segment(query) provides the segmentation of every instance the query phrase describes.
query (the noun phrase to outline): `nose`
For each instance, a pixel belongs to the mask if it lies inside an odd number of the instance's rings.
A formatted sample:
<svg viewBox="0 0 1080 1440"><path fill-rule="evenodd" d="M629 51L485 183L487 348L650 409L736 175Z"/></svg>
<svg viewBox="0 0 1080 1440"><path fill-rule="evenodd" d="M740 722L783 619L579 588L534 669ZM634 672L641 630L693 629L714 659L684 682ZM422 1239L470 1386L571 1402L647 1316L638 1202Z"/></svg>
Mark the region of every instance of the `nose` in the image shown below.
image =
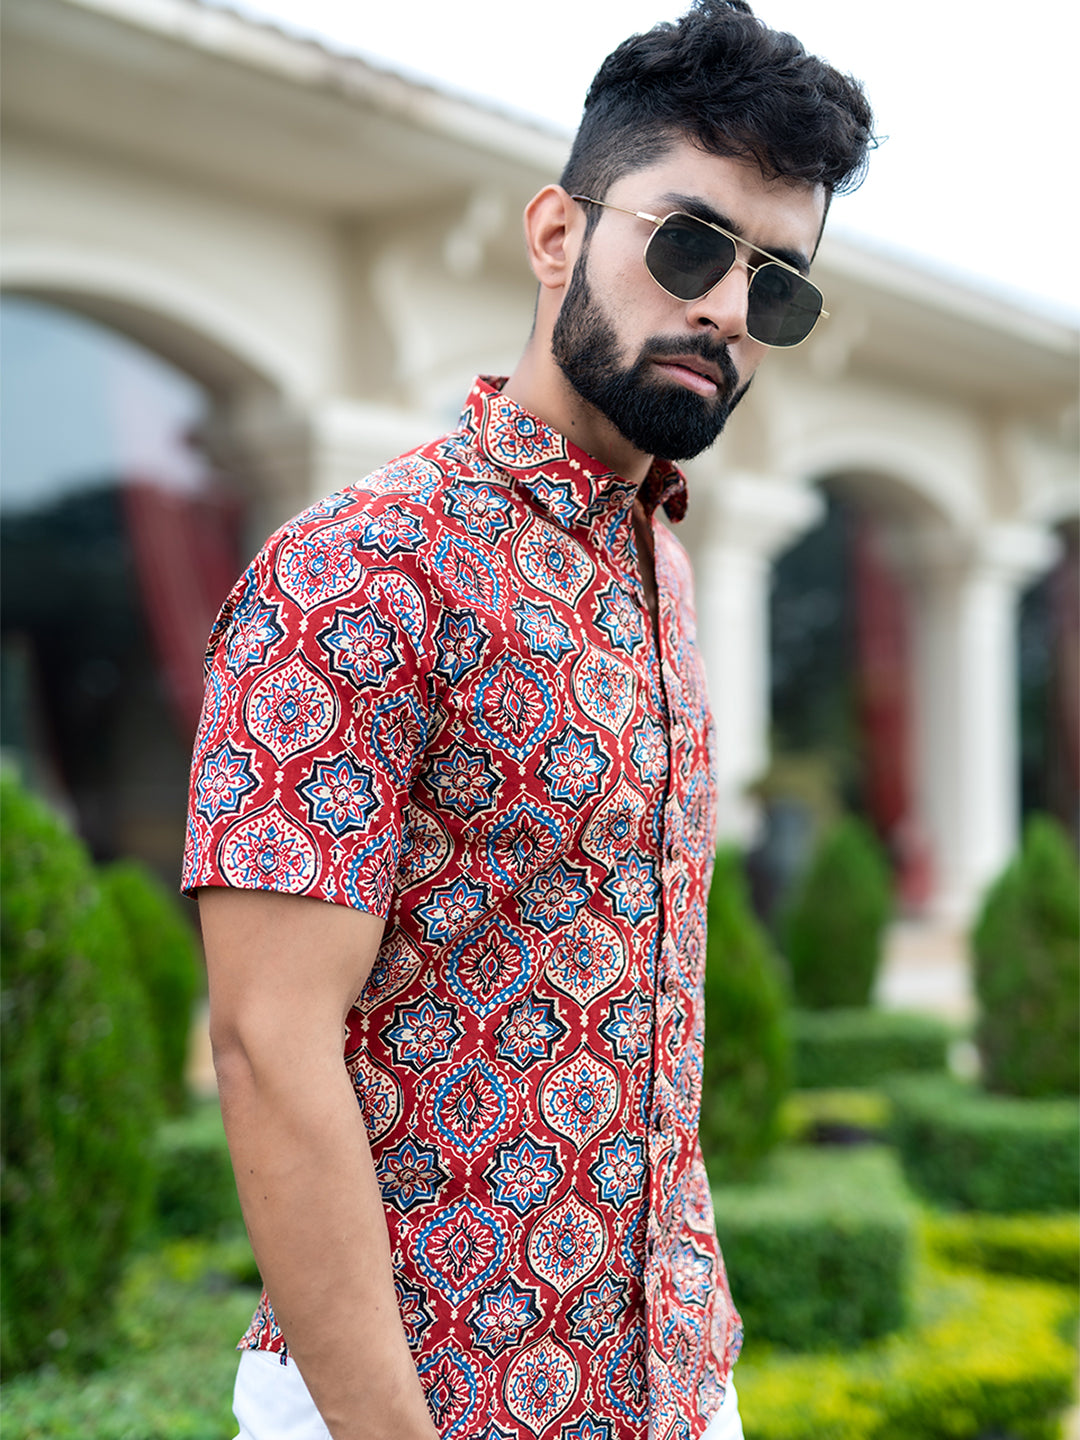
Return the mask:
<svg viewBox="0 0 1080 1440"><path fill-rule="evenodd" d="M751 274L743 260L736 260L728 274L704 296L688 304L687 319L696 328L715 328L718 332L718 337L730 344L746 336L748 293Z"/></svg>

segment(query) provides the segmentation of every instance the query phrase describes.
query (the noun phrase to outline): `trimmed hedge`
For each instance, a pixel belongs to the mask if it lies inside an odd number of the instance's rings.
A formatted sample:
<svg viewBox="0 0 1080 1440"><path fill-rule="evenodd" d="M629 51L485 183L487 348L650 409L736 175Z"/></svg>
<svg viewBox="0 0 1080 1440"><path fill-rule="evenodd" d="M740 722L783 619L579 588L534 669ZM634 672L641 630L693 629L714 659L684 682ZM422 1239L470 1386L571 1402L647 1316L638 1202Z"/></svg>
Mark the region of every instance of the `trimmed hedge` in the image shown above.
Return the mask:
<svg viewBox="0 0 1080 1440"><path fill-rule="evenodd" d="M1001 1216L970 1213L927 1216L923 1223L923 1232L931 1253L945 1263L960 1267L1046 1280L1076 1288L1080 1283L1080 1216L1074 1213Z"/></svg>
<svg viewBox="0 0 1080 1440"><path fill-rule="evenodd" d="M55 814L6 775L0 775L0 946L3 956L0 1089L3 1161L0 1185L0 1271L3 1293L0 1358L8 1376L50 1360L81 1364L95 1357L108 1341L114 1295L127 1251L149 1218L153 1179L151 1141L159 1110L152 1031L143 993L132 977L130 952L122 922L99 887L86 850Z"/></svg>
<svg viewBox="0 0 1080 1440"><path fill-rule="evenodd" d="M208 1238L243 1229L243 1223L219 1107L213 1102L199 1107L192 1115L167 1121L158 1132L156 1151L158 1171L156 1205L159 1228L164 1235Z"/></svg>
<svg viewBox="0 0 1080 1440"><path fill-rule="evenodd" d="M891 1110L887 1097L877 1090L856 1088L850 1089L794 1091L786 1100L782 1116L785 1138L796 1143L813 1144L854 1144L887 1139Z"/></svg>
<svg viewBox="0 0 1080 1440"><path fill-rule="evenodd" d="M897 1072L945 1072L953 1027L930 1016L858 1008L794 1012L791 1023L796 1087L804 1089L839 1089L877 1084L882 1078Z"/></svg>
<svg viewBox="0 0 1080 1440"><path fill-rule="evenodd" d="M707 954L705 982L705 1038L700 1139L717 1178L742 1179L752 1173L778 1141L780 1106L790 1086L791 1056L787 1026L788 998L783 974L765 933L755 920L749 903L740 858L733 849L719 851L708 901Z"/></svg>
<svg viewBox="0 0 1080 1440"><path fill-rule="evenodd" d="M867 1147L852 1153L797 1148L778 1153L769 1165L768 1178L760 1184L713 1189L717 1226L735 1299L748 1335L796 1350L850 1347L898 1328L905 1319L914 1227L912 1213L892 1155L881 1147Z"/></svg>
<svg viewBox="0 0 1080 1440"><path fill-rule="evenodd" d="M890 876L887 863L875 836L862 822L848 816L826 832L782 916L781 927L784 954L790 966L796 1003L807 1010L869 1005L881 959L885 928L892 909Z"/></svg>
<svg viewBox="0 0 1080 1440"><path fill-rule="evenodd" d="M997 1213L1074 1210L1080 1203L1080 1105L1074 1100L1032 1100L990 1095L944 1077L905 1077L889 1082L886 1088L893 1105L892 1135L910 1183L928 1197L947 1206Z"/></svg>
<svg viewBox="0 0 1080 1440"><path fill-rule="evenodd" d="M909 1329L848 1355L792 1356L757 1346L752 1332L735 1373L745 1433L754 1440L988 1440L992 1435L1019 1440L1059 1440L1061 1414L1071 1401L1077 1353L1064 1337L1076 1311L1074 1294L1060 1286L996 1276L959 1275L925 1265L916 1277L914 1322Z"/></svg>
<svg viewBox="0 0 1080 1440"><path fill-rule="evenodd" d="M133 950L134 970L145 990L156 1033L161 1093L168 1114L181 1114L188 1104L185 1076L193 1003L202 985L203 973L200 953L194 932L182 917L175 899L149 871L135 861L122 861L106 867L100 874L102 885L124 923Z"/></svg>
<svg viewBox="0 0 1080 1440"><path fill-rule="evenodd" d="M973 935L975 985L981 1011L975 1035L982 1063L983 1082L988 1090L1025 1097L1075 1096L1080 1089L1080 883L1076 853L1059 824L1045 816L1035 816L1027 825L1021 852L990 889Z"/></svg>

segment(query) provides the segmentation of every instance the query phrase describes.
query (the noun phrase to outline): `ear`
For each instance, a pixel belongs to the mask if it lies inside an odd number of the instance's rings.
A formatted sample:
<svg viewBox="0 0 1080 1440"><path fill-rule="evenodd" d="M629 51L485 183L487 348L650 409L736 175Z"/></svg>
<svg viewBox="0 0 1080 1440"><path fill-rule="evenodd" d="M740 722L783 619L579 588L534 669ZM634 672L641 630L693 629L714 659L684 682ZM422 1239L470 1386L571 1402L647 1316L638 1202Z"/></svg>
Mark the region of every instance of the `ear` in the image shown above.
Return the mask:
<svg viewBox="0 0 1080 1440"><path fill-rule="evenodd" d="M529 203L524 212L525 237L530 265L541 286L550 289L557 289L568 283L579 250L584 224L581 208L560 185L549 185L540 191Z"/></svg>

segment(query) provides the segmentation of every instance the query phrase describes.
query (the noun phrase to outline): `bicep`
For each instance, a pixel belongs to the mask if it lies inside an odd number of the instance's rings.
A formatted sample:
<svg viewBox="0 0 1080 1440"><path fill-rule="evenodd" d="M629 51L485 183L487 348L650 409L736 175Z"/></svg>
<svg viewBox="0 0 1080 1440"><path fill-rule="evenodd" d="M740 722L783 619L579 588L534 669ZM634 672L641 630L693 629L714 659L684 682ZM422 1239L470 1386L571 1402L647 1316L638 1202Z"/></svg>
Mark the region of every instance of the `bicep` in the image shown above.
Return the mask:
<svg viewBox="0 0 1080 1440"><path fill-rule="evenodd" d="M208 970L212 1035L216 1051L238 1044L248 1052L254 1044L288 1050L325 1040L339 1046L346 1014L363 988L377 955L386 922L373 914L318 899L282 893L215 886L199 889L198 900Z"/></svg>

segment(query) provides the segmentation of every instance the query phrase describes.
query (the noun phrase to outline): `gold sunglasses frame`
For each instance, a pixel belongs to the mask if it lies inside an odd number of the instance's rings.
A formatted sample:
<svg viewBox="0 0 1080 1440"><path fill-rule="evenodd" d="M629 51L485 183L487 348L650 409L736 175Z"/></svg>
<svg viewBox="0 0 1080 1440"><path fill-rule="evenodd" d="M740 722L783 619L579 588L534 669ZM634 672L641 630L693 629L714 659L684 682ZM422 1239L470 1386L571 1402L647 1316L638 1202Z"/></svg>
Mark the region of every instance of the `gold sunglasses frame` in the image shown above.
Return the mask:
<svg viewBox="0 0 1080 1440"><path fill-rule="evenodd" d="M721 284L736 266L741 264L749 274L751 284L756 272L769 264L775 264L797 276L805 284L809 286L824 300L823 292L796 268L765 250L729 232L719 225L681 211L674 211L662 217L645 212L630 210L580 194L573 194L570 198L575 201L599 206L650 222L655 228L646 241L642 257L647 272L662 291L685 304L695 303ZM661 284L648 265L646 257L649 247L662 225L676 217L685 218L719 233L731 242L735 250L735 255L730 266L718 280L699 295L685 300ZM794 349L809 339L819 320L829 318L829 312L822 307L809 332L800 340L788 345L777 345L762 341L755 341L769 348ZM738 250L741 245L766 258L755 266L739 259Z"/></svg>

